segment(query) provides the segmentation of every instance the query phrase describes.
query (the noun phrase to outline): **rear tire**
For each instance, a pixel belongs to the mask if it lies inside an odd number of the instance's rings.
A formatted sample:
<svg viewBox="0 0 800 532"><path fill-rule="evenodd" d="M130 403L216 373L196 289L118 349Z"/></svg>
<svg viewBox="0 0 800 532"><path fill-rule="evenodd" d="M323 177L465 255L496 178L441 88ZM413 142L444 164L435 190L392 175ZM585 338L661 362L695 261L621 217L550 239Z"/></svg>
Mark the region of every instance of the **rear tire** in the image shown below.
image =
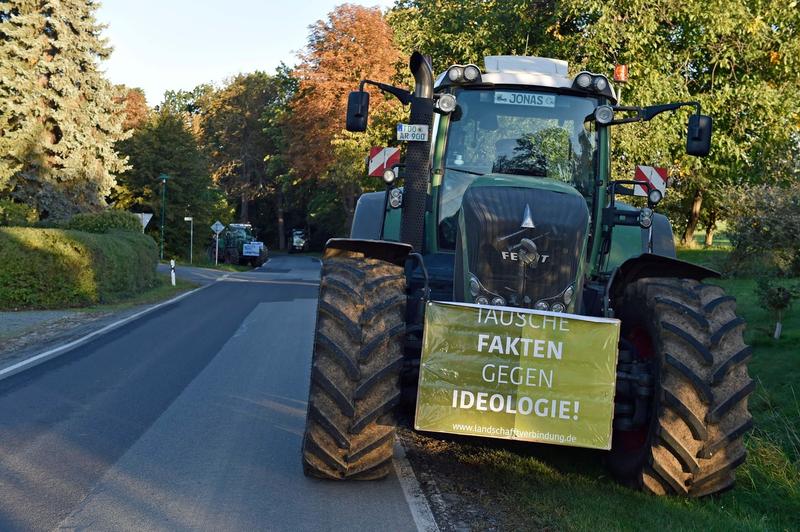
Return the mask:
<svg viewBox="0 0 800 532"><path fill-rule="evenodd" d="M742 436L753 426L746 399L756 386L746 371L751 349L743 343L744 321L735 315L735 299L726 295L722 288L703 284L693 280L644 278L627 287L623 299L615 305L622 322L622 337L631 340L634 335L647 337L648 349L638 349L643 359L652 358L655 372L655 391L649 426L642 430L642 444L631 443L631 432L616 431L608 465L616 477L624 483L655 494L701 497L730 489L735 481L735 469L745 461L746 453Z"/></svg>
<svg viewBox="0 0 800 532"><path fill-rule="evenodd" d="M306 425L303 441L303 467L305 475L336 480L352 479L369 480L383 478L390 473L396 425L394 410L400 399L400 370L402 366L406 300L404 268L390 263L352 253L325 259L322 272Z"/></svg>

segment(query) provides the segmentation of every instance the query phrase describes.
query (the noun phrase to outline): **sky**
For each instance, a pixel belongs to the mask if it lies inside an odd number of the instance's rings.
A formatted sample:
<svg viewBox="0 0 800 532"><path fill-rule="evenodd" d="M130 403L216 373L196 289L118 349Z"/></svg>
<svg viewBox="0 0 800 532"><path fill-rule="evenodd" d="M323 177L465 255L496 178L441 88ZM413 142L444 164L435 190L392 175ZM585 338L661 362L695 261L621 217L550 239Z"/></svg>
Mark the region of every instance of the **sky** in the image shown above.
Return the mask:
<svg viewBox="0 0 800 532"><path fill-rule="evenodd" d="M291 66L296 62L296 53L306 45L309 25L325 17L336 6L345 0L117 0L104 0L97 12L97 19L109 27L103 32L114 50L110 58L101 65L111 82L144 89L149 105L159 104L166 90L191 89L202 83L212 82L219 83L235 74L259 70L272 72L282 61ZM393 4L394 0L347 0L348 3L380 7L385 10Z"/></svg>

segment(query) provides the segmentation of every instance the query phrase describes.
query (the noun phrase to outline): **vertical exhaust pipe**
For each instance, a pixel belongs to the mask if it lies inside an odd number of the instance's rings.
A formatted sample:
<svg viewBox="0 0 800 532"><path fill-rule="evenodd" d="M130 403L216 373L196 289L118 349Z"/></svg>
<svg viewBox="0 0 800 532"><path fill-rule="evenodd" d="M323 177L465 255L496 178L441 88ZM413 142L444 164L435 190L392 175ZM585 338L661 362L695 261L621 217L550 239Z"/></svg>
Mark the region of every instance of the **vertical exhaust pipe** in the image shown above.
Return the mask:
<svg viewBox="0 0 800 532"><path fill-rule="evenodd" d="M433 103L433 71L429 59L416 51L411 55L409 66L415 80L415 89L411 104L410 123L416 125L427 125L429 131L428 140L409 142L406 155L403 207L401 219L401 240L411 245L415 252L422 253L424 244L424 222L430 173L431 139L433 135L432 129L434 108Z"/></svg>

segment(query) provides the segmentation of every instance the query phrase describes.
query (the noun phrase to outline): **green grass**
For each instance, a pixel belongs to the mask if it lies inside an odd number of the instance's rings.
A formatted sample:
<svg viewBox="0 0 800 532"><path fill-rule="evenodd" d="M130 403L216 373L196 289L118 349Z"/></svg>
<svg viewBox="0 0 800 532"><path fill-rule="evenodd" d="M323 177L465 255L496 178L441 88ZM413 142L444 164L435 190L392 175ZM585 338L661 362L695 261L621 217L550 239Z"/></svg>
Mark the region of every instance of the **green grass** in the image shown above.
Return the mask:
<svg viewBox="0 0 800 532"><path fill-rule="evenodd" d="M176 286L171 286L169 275L165 274L158 275L156 285L151 288L136 294L125 297L121 297L104 304L94 305L77 309L78 311L87 313L120 311L132 307L141 305L152 304L169 299L189 290L196 288L197 284L181 279L176 279Z"/></svg>
<svg viewBox="0 0 800 532"><path fill-rule="evenodd" d="M422 459L440 476L443 491L461 491L466 500L479 500L484 508L494 508L505 522L502 528L537 530L795 530L800 529L800 350L800 307L784 318L784 335L778 342L771 338L774 323L768 312L761 307L754 293L756 282L752 279L724 279L716 282L737 298L739 314L747 320L746 339L755 352L748 368L759 385L749 401L756 428L746 438L749 459L737 472L738 483L734 489L716 497L699 500L651 496L629 490L615 483L602 465L603 453L588 450L487 440L455 439L442 442L428 441L429 451ZM680 250L680 257L706 266L724 260L725 248Z"/></svg>
<svg viewBox="0 0 800 532"><path fill-rule="evenodd" d="M252 270L253 268L248 265L244 265L221 263L215 265L212 261L194 261L191 265L186 261L180 260L176 260L176 266L185 266L210 269L229 272L243 272ZM161 264L169 264L169 260L161 260Z"/></svg>

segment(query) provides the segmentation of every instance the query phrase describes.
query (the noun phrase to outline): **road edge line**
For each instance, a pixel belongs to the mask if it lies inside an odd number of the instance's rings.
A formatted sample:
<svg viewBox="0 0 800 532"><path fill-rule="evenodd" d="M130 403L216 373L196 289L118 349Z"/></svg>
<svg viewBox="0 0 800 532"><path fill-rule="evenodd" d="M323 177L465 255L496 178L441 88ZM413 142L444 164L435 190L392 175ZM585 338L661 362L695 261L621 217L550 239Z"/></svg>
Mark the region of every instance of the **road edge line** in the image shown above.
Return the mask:
<svg viewBox="0 0 800 532"><path fill-rule="evenodd" d="M405 452L405 448L399 438L395 438L393 464L408 506L410 510L415 524L418 531L423 532L439 532L440 530L433 516L432 510L407 458Z"/></svg>
<svg viewBox="0 0 800 532"><path fill-rule="evenodd" d="M209 283L183 293L171 299L153 305L87 334L77 339L34 355L26 359L6 367L0 368L0 381L22 372L68 352L93 339L133 321L157 309L176 302L213 284L221 279L217 279Z"/></svg>

